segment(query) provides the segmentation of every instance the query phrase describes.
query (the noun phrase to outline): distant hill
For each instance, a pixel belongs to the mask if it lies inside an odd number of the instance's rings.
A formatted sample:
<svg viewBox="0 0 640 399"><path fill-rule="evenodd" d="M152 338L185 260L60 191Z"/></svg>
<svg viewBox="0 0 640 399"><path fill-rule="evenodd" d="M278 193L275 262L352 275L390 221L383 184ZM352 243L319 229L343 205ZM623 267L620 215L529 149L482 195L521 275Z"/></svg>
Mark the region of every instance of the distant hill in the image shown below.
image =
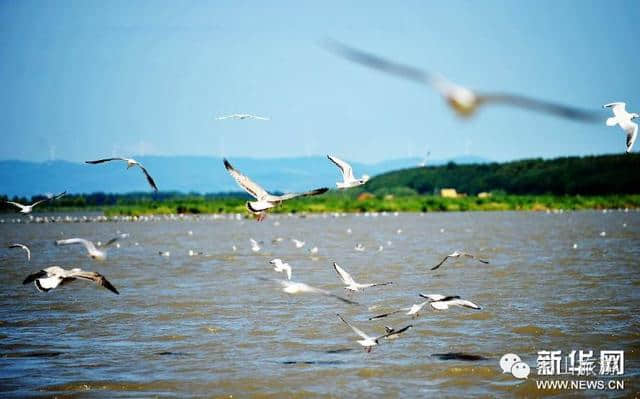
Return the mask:
<svg viewBox="0 0 640 399"><path fill-rule="evenodd" d="M127 171L124 163L117 162L93 165L63 161L37 162L15 161L0 161L0 194L11 196L29 196L66 190L70 193L91 193L95 192L116 193L138 192L148 190L147 184L140 171L136 169ZM142 162L154 177L161 191L169 191L207 193L238 191L238 187L224 169L221 158L215 157L180 156L134 156ZM266 188L275 191L297 191L313 187L326 186L334 188L339 175L338 169L323 156L310 157L262 159L240 157L229 159L237 168L254 179ZM353 163L357 174L367 174L373 176L393 170L416 166L421 160L417 158L404 158L371 164ZM488 162L488 160L477 157L464 156L446 160L429 160L429 165L437 165L452 161L457 163Z"/></svg>
<svg viewBox="0 0 640 399"><path fill-rule="evenodd" d="M432 193L441 188L454 188L459 192L471 194L499 190L512 194L600 195L611 194L640 194L640 154L621 154L583 157L565 157L548 160L538 159L523 160L504 163L490 163L461 165L453 163L441 166L407 169L385 173L374 178L365 186L367 191L379 194L396 192L401 193L417 192L421 194Z"/></svg>

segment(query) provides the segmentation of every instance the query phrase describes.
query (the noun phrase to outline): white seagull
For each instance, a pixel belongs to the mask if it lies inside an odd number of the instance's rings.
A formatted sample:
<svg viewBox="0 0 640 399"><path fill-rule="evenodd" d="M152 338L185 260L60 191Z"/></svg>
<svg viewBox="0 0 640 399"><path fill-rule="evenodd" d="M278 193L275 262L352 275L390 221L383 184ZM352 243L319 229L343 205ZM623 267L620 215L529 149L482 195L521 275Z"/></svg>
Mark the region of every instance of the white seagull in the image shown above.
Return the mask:
<svg viewBox="0 0 640 399"><path fill-rule="evenodd" d="M21 248L26 252L28 261L30 261L31 255L30 249L25 245L17 243L15 243L10 245L9 244L9 248Z"/></svg>
<svg viewBox="0 0 640 399"><path fill-rule="evenodd" d="M352 276L336 263L334 261L333 266L339 277L343 282L346 286L345 289L355 292L359 291L366 288L377 286L389 285L393 282L375 283L365 284L357 283L352 277Z"/></svg>
<svg viewBox="0 0 640 399"><path fill-rule="evenodd" d="M58 266L51 266L28 276L23 282L23 284L27 284L33 282L39 291L44 292L73 281L77 279L92 281L116 294L120 294L117 290L105 277L98 273L84 271L78 268L74 268L70 270L66 270Z"/></svg>
<svg viewBox="0 0 640 399"><path fill-rule="evenodd" d="M358 242L354 248L355 251L361 252L365 251L365 248L363 244L359 243Z"/></svg>
<svg viewBox="0 0 640 399"><path fill-rule="evenodd" d="M369 179L369 175L363 175L360 179L356 179L353 172L351 165L344 161L334 156L327 155L328 159L334 163L340 170L342 174L343 180L342 182L337 182L336 184L337 188L341 189L345 189L359 186L365 184Z"/></svg>
<svg viewBox="0 0 640 399"><path fill-rule="evenodd" d="M319 250L317 246L315 246L309 250L309 252L312 256L313 255L317 254Z"/></svg>
<svg viewBox="0 0 640 399"><path fill-rule="evenodd" d="M345 45L335 41L327 41L326 46L329 50L353 62L434 88L461 117L468 117L474 114L478 107L485 104L503 104L545 113L569 119L597 123L601 117L595 112L531 98L515 94L503 93L483 93L455 84L440 76L434 75L414 67L401 64L380 57Z"/></svg>
<svg viewBox="0 0 640 399"><path fill-rule="evenodd" d="M125 161L127 164L127 169L128 169L134 166L138 166L142 171L147 179L148 183L154 191L158 191L157 185L154 180L143 165L134 159L129 158L117 157L109 158L90 161L85 161L85 163L92 164L96 164L113 161Z"/></svg>
<svg viewBox="0 0 640 399"><path fill-rule="evenodd" d="M359 336L363 339L357 341L360 345L364 347L365 351L371 352L372 347L378 345L380 339L388 337L392 335L398 335L402 332L408 330L412 326L407 326L397 331L394 330L381 335L373 337L366 334L361 330L347 322L340 314L336 315Z"/></svg>
<svg viewBox="0 0 640 399"><path fill-rule="evenodd" d="M249 119L262 120L266 120L266 121L270 120L269 118L248 114L232 114L230 115L222 116L215 119L220 120L230 119L241 120Z"/></svg>
<svg viewBox="0 0 640 399"><path fill-rule="evenodd" d="M386 317L390 315L402 312L407 312L406 315L410 315L414 318L418 317L420 312L424 306L433 301L429 300L418 304L414 304L410 307L402 308L398 310L378 315L369 318L369 320L373 320Z"/></svg>
<svg viewBox="0 0 640 399"><path fill-rule="evenodd" d="M454 251L454 252L448 255L440 262L438 264L431 268L431 270L435 270L437 269L450 258L468 257L469 258L474 259L480 262L485 264L489 264L489 261L478 258L476 256L466 253L458 251Z"/></svg>
<svg viewBox="0 0 640 399"><path fill-rule="evenodd" d="M262 249L261 248L257 241L252 238L249 239L249 240L251 244L251 250L254 252L258 252Z"/></svg>
<svg viewBox="0 0 640 399"><path fill-rule="evenodd" d="M274 265L274 270L277 272L286 272L288 281L289 280L291 280L292 270L291 266L287 263L283 262L281 259L277 258L270 261L268 262L273 265Z"/></svg>
<svg viewBox="0 0 640 399"><path fill-rule="evenodd" d="M631 121L636 118L640 118L640 115L636 113L628 113L625 108L626 104L623 102L615 102L602 106L605 108L611 108L614 116L607 119L606 124L608 126L613 126L618 125L627 133L626 146L626 152L630 153L636 139L638 131L638 124Z"/></svg>
<svg viewBox="0 0 640 399"><path fill-rule="evenodd" d="M230 174L242 188L255 198L258 201L248 201L246 204L248 210L257 216L258 221L262 221L266 216L266 211L278 205L284 201L303 196L311 196L321 194L326 192L329 188L321 188L302 193L292 193L280 195L274 195L270 194L260 186L238 171L224 158L224 163L225 167Z"/></svg>
<svg viewBox="0 0 640 399"><path fill-rule="evenodd" d="M421 293L419 296L429 300L431 307L437 310L445 310L449 308L449 306L455 306L464 307L476 310L481 310L482 308L478 305L470 301L462 299L458 296L446 296L438 294L425 295Z"/></svg>
<svg viewBox="0 0 640 399"><path fill-rule="evenodd" d="M30 205L24 205L16 202L10 201L4 201L8 204L14 205L15 207L19 208L19 213L28 214L32 212L34 207L42 203L47 202L53 201L62 197L66 195L66 191L54 196L40 200Z"/></svg>
<svg viewBox="0 0 640 399"><path fill-rule="evenodd" d="M296 248L303 248L306 243L305 241L301 241L296 239L292 239L292 242L295 244Z"/></svg>
<svg viewBox="0 0 640 399"><path fill-rule="evenodd" d="M93 242L85 239L79 238L71 238L69 239L59 240L55 241L55 245L63 245L82 244L88 252L89 257L95 260L105 260L107 256L106 251L102 251L96 248ZM122 236L118 236L113 238L103 245L105 248L116 242Z"/></svg>
<svg viewBox="0 0 640 399"><path fill-rule="evenodd" d="M283 292L290 294L302 294L306 293L313 294L319 294L332 297L346 303L354 305L358 305L358 302L353 301L349 299L336 295L326 290L320 288L314 287L304 283L278 279L270 279L259 277L258 279L266 281L271 281L276 282L281 285Z"/></svg>

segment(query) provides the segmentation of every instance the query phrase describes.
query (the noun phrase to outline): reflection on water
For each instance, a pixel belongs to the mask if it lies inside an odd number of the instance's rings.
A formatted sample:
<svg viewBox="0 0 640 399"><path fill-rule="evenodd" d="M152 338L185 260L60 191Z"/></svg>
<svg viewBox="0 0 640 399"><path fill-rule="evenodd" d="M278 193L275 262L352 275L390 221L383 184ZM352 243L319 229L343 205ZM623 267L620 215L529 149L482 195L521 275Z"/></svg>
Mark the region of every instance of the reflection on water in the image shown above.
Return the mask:
<svg viewBox="0 0 640 399"><path fill-rule="evenodd" d="M27 263L23 252L0 248L0 266L3 277L0 293L0 396L18 397L60 394L108 397L195 397L230 394L242 397L384 396L541 396L535 385L536 354L540 350L625 350L626 393L636 392L640 361L640 214L636 212L574 212L560 214L532 213L460 213L332 217L319 215L303 218L274 215L262 223L205 217L182 221L151 221L139 223L0 224L2 243L21 242L32 247L32 261ZM335 260L360 281L393 281L394 285L372 288L350 295L362 305L351 306L324 296L288 296L258 277L281 278L267 262L277 256L292 265L294 279L347 296L331 265ZM45 294L21 283L26 275L53 264L99 271L120 290L120 296L80 280ZM419 293L458 294L484 307L480 312L457 308L439 312L425 310L415 321L400 313L379 321L367 321L368 317L420 302ZM82 246L54 247L54 240L76 236L104 242L119 231L132 235L117 248L109 248L106 262L88 260ZM355 341L359 338L335 316L338 312L370 335L384 334L384 326L401 327L410 323L415 327L396 340L382 342L368 355ZM518 354L533 368L529 380L519 380L501 372L497 359L509 352ZM454 259L433 272L428 269L457 248L491 260L489 265ZM263 242L261 251L252 253L249 237ZM297 249L290 238L307 241L305 246ZM362 252L353 250L357 242L366 248ZM308 249L318 246L318 253L311 255Z"/></svg>

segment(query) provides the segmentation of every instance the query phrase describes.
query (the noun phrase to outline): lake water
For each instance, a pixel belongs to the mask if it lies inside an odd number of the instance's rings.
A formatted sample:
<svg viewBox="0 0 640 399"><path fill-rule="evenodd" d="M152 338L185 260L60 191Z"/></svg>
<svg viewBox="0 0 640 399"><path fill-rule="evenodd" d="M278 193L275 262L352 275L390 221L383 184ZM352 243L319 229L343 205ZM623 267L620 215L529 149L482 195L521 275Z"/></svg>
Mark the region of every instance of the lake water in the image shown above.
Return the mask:
<svg viewBox="0 0 640 399"><path fill-rule="evenodd" d="M0 397L254 397L525 397L577 395L632 397L640 390L640 212L614 212L524 213L520 212L412 214L338 217L315 215L306 218L272 215L261 223L249 220L198 218L137 222L0 224L2 243L20 242L31 246L32 260L27 263L23 251L0 248ZM624 350L624 374L613 379L625 381L625 390L594 391L537 389L537 351L562 351L563 357L573 350L592 350L595 358L603 350ZM331 265L334 260L361 282L394 281L392 286L376 287L349 296L361 305L349 305L326 296L285 294L273 283L258 278L284 278L267 263L278 256L293 266L293 279L346 295ZM27 275L53 264L102 272L120 292L120 296L81 280L46 293L37 292L33 284L21 285ZM443 311L425 310L416 320L402 314L368 322L370 316L420 302L419 292L459 295L484 307L480 312L459 307ZM81 246L55 247L55 239L81 237L105 242L119 231L131 234L118 248L110 247L106 262L91 261ZM336 317L337 312L370 335L383 334L385 325L400 327L411 323L414 327L394 341L384 341L367 354L355 340L360 339ZM529 379L519 379L500 370L499 358L507 352L518 354L531 368ZM450 261L434 272L429 268L457 248L490 260L488 266L468 259ZM260 252L251 252L249 237L264 242ZM451 352L480 356L481 360L461 360ZM296 248L291 237L307 241L303 248ZM315 259L307 251L316 245L319 250ZM357 242L365 246L363 253L353 250ZM158 251L170 251L170 257L159 256ZM205 253L189 257L188 250ZM279 243L271 243L277 236L285 239Z"/></svg>

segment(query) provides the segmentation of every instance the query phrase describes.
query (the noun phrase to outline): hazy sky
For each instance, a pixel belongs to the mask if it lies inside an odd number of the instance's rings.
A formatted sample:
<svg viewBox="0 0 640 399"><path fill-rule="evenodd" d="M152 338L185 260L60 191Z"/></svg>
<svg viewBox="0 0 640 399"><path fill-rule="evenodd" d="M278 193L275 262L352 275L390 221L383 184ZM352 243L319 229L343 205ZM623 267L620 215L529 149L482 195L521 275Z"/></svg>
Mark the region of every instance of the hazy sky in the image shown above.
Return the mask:
<svg viewBox="0 0 640 399"><path fill-rule="evenodd" d="M364 68L330 54L317 44L327 36L386 57L447 75L450 79L477 89L510 91L598 110L606 102L625 101L631 110L640 111L640 2L590 1L461 1L455 2L393 1L271 1L51 1L1 0L0 7L0 129L4 138L0 159L46 160L51 157L76 161L111 154L214 155L268 157L334 153L353 160L369 162L431 152L431 158L440 159L468 153L496 160L621 152L625 149L622 130L603 126L593 126L504 107L487 107L471 120L458 120L433 90ZM217 121L215 117L230 113L251 113L271 117L271 121Z"/></svg>

